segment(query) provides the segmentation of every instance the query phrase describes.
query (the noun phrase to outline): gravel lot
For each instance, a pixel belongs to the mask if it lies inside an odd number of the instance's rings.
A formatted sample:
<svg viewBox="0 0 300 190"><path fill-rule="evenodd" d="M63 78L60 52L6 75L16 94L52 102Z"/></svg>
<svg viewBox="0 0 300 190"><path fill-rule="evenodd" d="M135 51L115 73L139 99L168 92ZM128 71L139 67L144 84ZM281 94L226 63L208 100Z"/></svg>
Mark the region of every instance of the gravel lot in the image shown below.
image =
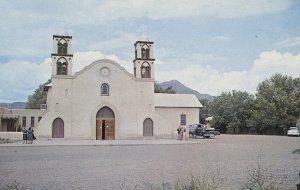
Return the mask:
<svg viewBox="0 0 300 190"><path fill-rule="evenodd" d="M7 189L7 185L17 185L26 189L103 189L134 189L135 184L137 189L145 189L153 185L158 186L166 181L172 184L179 179L184 180L189 178L193 175L200 176L207 175L210 179L219 177L225 180L219 189L239 189L241 184L246 181L248 170L255 167L258 162L263 164L265 174L270 177L282 189L296 189L296 184L300 182L298 174L300 170L300 154L293 154L293 150L300 149L300 138L295 137L273 136L221 135L214 139L194 139L199 143L195 144L165 145L141 145L119 146L74 146L18 147L0 147L0 189Z"/></svg>

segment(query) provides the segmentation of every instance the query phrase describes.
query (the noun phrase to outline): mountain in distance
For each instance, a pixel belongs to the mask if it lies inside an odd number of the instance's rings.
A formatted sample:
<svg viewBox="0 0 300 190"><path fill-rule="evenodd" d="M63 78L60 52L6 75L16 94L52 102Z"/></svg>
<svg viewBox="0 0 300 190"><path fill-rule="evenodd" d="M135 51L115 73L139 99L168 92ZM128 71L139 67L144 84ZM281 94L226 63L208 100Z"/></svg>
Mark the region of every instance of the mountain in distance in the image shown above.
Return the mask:
<svg viewBox="0 0 300 190"><path fill-rule="evenodd" d="M202 99L206 99L210 101L213 101L215 97L208 94L202 94L197 91L187 87L178 81L176 80L172 80L170 81L159 83L159 86L164 89L169 88L167 87L172 87L172 91L173 90L178 94L192 94L196 95L196 96L199 100Z"/></svg>
<svg viewBox="0 0 300 190"><path fill-rule="evenodd" d="M26 102L15 102L11 103L0 103L0 107L4 108L15 109L25 109L26 107Z"/></svg>

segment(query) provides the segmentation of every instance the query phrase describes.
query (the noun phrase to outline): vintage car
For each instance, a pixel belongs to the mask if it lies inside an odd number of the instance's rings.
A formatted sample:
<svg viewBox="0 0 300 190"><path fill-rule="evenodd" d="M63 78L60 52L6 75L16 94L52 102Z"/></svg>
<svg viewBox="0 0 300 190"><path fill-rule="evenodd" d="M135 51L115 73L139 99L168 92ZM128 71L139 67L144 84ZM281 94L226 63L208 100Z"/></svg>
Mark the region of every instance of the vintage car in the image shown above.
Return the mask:
<svg viewBox="0 0 300 190"><path fill-rule="evenodd" d="M297 127L290 127L287 133L288 136L298 136L299 138L300 134L300 133Z"/></svg>
<svg viewBox="0 0 300 190"><path fill-rule="evenodd" d="M197 138L199 136L205 138L213 138L217 135L220 135L220 132L214 128L204 128L206 127L202 124L195 124L190 126L189 127L189 136L193 138Z"/></svg>

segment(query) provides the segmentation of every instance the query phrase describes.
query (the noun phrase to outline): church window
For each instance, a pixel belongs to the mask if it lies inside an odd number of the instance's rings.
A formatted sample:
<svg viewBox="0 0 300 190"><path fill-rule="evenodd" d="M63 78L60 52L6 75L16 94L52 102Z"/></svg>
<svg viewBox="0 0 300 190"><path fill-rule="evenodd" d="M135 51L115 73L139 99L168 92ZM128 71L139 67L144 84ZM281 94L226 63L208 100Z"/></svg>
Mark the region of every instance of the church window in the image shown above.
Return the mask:
<svg viewBox="0 0 300 190"><path fill-rule="evenodd" d="M186 125L186 114L181 114L181 125Z"/></svg>
<svg viewBox="0 0 300 190"><path fill-rule="evenodd" d="M150 48L147 44L143 44L143 45L141 49L141 58L144 59L150 59Z"/></svg>
<svg viewBox="0 0 300 190"><path fill-rule="evenodd" d="M150 51L148 47L146 50L146 59L149 59L150 57Z"/></svg>
<svg viewBox="0 0 300 190"><path fill-rule="evenodd" d="M62 55L63 54L67 54L67 49L68 45L66 41L64 39L60 39L62 40L59 40L58 45L58 54Z"/></svg>
<svg viewBox="0 0 300 190"><path fill-rule="evenodd" d="M136 67L134 67L134 75L136 78Z"/></svg>
<svg viewBox="0 0 300 190"><path fill-rule="evenodd" d="M55 106L55 111L58 112L59 112L59 103L56 103Z"/></svg>
<svg viewBox="0 0 300 190"><path fill-rule="evenodd" d="M108 84L105 83L101 85L101 95L104 96L109 96L109 88Z"/></svg>
<svg viewBox="0 0 300 190"><path fill-rule="evenodd" d="M150 68L149 64L143 64L141 68L141 78L151 78L151 66Z"/></svg>
<svg viewBox="0 0 300 190"><path fill-rule="evenodd" d="M35 123L34 117L31 117L31 125L29 126L34 127L34 121Z"/></svg>
<svg viewBox="0 0 300 190"><path fill-rule="evenodd" d="M68 67L67 64L67 60L64 58L60 58L57 62L57 75L67 75L68 68L66 67Z"/></svg>
<svg viewBox="0 0 300 190"><path fill-rule="evenodd" d="M22 127L26 127L26 117L24 115L22 118Z"/></svg>
<svg viewBox="0 0 300 190"><path fill-rule="evenodd" d="M142 57L144 60L146 57L146 49L144 48L142 48L142 53L141 51Z"/></svg>
<svg viewBox="0 0 300 190"><path fill-rule="evenodd" d="M141 52L142 54L142 59L149 59L150 57L150 49L148 47L146 48L143 47Z"/></svg>

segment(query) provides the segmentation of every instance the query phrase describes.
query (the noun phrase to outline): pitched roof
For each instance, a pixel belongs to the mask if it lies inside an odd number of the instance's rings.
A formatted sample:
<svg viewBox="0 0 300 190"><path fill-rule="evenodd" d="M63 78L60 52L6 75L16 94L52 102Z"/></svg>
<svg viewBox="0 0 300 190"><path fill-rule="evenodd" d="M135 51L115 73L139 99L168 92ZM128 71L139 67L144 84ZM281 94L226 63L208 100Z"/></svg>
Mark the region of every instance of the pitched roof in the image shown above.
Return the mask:
<svg viewBox="0 0 300 190"><path fill-rule="evenodd" d="M160 93L156 93L154 94L155 100L155 107L173 107L192 108L198 108L203 107L199 100L197 98L194 94L172 94Z"/></svg>

